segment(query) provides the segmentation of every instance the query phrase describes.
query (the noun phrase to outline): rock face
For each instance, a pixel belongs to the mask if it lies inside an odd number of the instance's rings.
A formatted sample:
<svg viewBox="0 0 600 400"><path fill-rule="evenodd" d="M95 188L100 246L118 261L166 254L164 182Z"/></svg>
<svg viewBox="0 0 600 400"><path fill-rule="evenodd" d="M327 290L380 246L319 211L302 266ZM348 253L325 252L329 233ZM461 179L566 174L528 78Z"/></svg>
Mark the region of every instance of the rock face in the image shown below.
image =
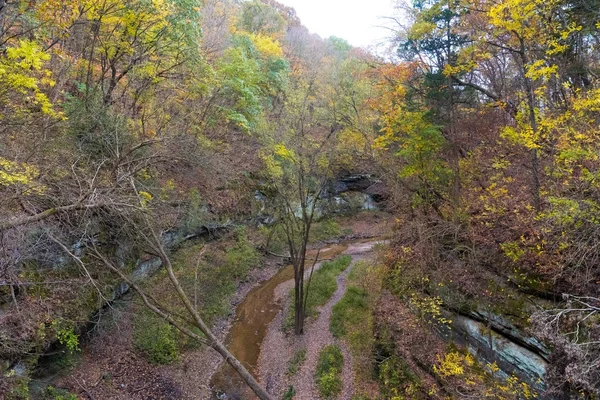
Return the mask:
<svg viewBox="0 0 600 400"><path fill-rule="evenodd" d="M369 174L354 174L350 175L345 175L340 177L329 186L326 191L325 197L333 197L338 196L343 193L352 192L360 192L370 196L371 199L376 202L382 202L388 197L389 197L384 183L379 179Z"/></svg>
<svg viewBox="0 0 600 400"><path fill-rule="evenodd" d="M214 224L210 225L204 225L199 227L192 232L170 231L163 234L161 238L165 247L172 250L189 240L202 237L207 237L218 236L219 234L232 228L232 224ZM133 282L137 283L149 278L157 272L162 266L162 262L159 257L152 257L144 260L137 260L135 268L130 277ZM121 282L115 289L111 301L114 301L129 291L130 287L126 282Z"/></svg>
<svg viewBox="0 0 600 400"><path fill-rule="evenodd" d="M379 180L368 174L355 174L353 175L346 175L339 178L331 185L333 186L329 188L329 192L337 195L338 194L351 191L364 192L374 185L380 182Z"/></svg>
<svg viewBox="0 0 600 400"><path fill-rule="evenodd" d="M453 321L453 330L462 337L455 340L461 341L466 345L470 352L488 363L496 362L503 376L509 376L513 374L538 389L544 389L543 379L548 365L547 361L538 354L518 344L488 328L483 323L463 316L456 316Z"/></svg>
<svg viewBox="0 0 600 400"><path fill-rule="evenodd" d="M315 211L315 217L319 218L324 216L368 210L376 210L380 209L381 204L387 197L384 185L381 180L367 174L343 175L332 182L328 185L320 196ZM257 211L254 216L253 221L259 225L269 225L275 222L275 218L267 212L269 199L268 196L257 190L254 196ZM295 214L299 219L302 214L300 204L294 203L295 210ZM308 200L312 203L315 199L311 198Z"/></svg>
<svg viewBox="0 0 600 400"><path fill-rule="evenodd" d="M534 388L540 391L545 389L544 377L548 366L548 361L551 351L541 342L537 338L529 336L515 325L502 316L482 311L472 311L465 314L454 314L447 311L446 318L453 320L449 327L439 329L444 337L464 346L484 364L495 362L499 369L497 373L502 378L514 375Z"/></svg>

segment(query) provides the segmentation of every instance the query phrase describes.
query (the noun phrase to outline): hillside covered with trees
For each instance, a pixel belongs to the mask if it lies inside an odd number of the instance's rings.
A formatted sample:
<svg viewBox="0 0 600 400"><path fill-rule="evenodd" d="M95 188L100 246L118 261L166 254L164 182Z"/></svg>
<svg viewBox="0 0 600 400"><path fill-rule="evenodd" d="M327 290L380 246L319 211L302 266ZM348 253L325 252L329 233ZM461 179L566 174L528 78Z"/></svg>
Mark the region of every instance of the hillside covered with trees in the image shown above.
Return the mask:
<svg viewBox="0 0 600 400"><path fill-rule="evenodd" d="M272 0L0 0L0 399L195 399L199 398L480 399L597 399L600 395L600 32L600 2L594 0L428 0L397 4L390 55L373 54L337 37L322 38L304 28L294 9Z"/></svg>

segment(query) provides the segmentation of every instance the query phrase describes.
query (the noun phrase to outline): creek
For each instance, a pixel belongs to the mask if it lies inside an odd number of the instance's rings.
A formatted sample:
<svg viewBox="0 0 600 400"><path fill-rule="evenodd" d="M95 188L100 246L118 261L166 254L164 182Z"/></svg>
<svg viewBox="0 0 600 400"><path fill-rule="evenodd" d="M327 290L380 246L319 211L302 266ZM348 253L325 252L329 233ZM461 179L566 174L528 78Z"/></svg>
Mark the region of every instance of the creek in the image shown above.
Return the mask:
<svg viewBox="0 0 600 400"><path fill-rule="evenodd" d="M236 308L236 317L225 341L226 345L233 355L256 377L258 361L263 340L271 323L284 306L283 301L276 296L276 288L281 284L293 279L294 275L293 267L291 265L281 269L271 278L250 291L246 297ZM216 398L221 399L241 399L246 398L245 392L246 388L244 383L235 371L227 363L222 363L218 370L213 375L210 385ZM333 259L347 249L348 245L357 241L349 241L322 248L319 255L319 260L323 261ZM307 254L306 269L311 268L313 260L317 254L317 250L310 250Z"/></svg>

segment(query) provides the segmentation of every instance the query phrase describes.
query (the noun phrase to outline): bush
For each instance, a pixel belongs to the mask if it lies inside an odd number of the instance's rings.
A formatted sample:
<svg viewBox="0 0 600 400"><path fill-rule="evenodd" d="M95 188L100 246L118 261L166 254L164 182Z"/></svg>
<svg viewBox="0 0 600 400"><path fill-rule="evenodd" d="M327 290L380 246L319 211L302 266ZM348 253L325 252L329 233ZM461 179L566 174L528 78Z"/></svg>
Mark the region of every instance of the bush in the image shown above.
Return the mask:
<svg viewBox="0 0 600 400"><path fill-rule="evenodd" d="M167 364L177 360L179 356L179 350L177 344L177 333L173 327L149 311L144 310L134 316L133 327L133 343L136 349L140 350L151 362L159 364Z"/></svg>
<svg viewBox="0 0 600 400"><path fill-rule="evenodd" d="M341 373L344 361L342 353L340 349L337 345L331 345L322 349L319 355L315 377L318 391L324 398L330 398L340 393L342 388Z"/></svg>
<svg viewBox="0 0 600 400"><path fill-rule="evenodd" d="M310 235L310 241L315 242L322 241L340 236L342 231L340 225L336 222L330 219L326 219L314 224L311 230Z"/></svg>
<svg viewBox="0 0 600 400"><path fill-rule="evenodd" d="M244 228L239 228L236 233L237 235L237 239L235 245L226 250L226 255L225 262L231 269L234 279L244 279L247 277L249 270L260 262L260 256L256 250L249 241L246 235L246 232Z"/></svg>
<svg viewBox="0 0 600 400"><path fill-rule="evenodd" d="M380 382L382 394L387 398L392 398L401 396L405 394L409 394L413 395L420 390L421 384L418 376L413 373L407 363L396 355L392 355L380 364L378 377Z"/></svg>

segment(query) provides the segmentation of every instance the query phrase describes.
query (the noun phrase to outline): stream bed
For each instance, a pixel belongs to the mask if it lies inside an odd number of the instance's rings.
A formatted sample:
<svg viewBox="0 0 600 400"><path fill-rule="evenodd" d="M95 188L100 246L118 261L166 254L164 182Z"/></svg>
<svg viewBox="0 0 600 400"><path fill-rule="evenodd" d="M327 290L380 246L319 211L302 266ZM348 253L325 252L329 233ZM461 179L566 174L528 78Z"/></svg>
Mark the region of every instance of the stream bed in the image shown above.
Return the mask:
<svg viewBox="0 0 600 400"><path fill-rule="evenodd" d="M226 345L230 352L257 378L257 367L262 343L269 325L281 310L284 304L275 294L275 290L281 284L294 278L294 268L290 265L281 269L271 278L250 291L246 297L236 308L236 317L225 341ZM248 399L245 384L234 370L227 363L222 363L213 375L210 384L216 399ZM350 242L332 245L321 249L319 256L319 261L326 261L334 258L346 250ZM317 254L317 250L309 250L307 256L306 270L310 269L314 259Z"/></svg>

